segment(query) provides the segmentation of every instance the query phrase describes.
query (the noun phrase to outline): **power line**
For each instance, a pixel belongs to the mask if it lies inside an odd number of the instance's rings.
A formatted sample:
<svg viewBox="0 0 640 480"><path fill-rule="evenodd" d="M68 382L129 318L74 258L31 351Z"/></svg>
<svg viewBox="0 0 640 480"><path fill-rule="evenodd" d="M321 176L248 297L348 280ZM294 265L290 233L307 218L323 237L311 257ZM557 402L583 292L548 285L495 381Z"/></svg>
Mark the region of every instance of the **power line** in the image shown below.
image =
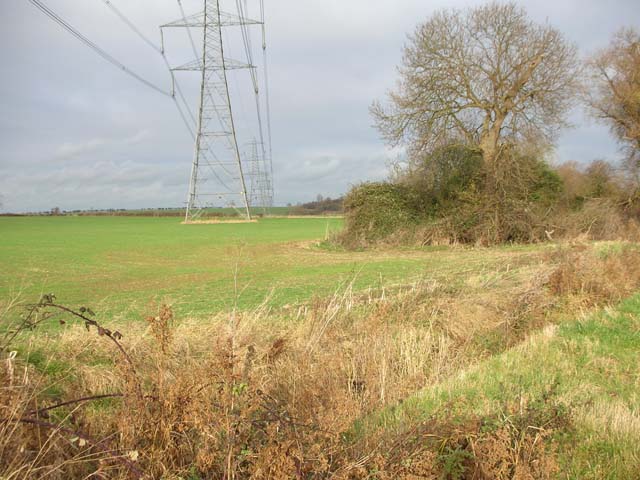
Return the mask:
<svg viewBox="0 0 640 480"><path fill-rule="evenodd" d="M166 57L164 49L164 42L162 38L160 47L143 34L139 28L128 18L109 0L102 0L103 3L140 38L162 57L165 66L171 77L172 83L172 98L180 116L191 136L194 138L195 134L192 127L196 124L195 116L190 108L188 103ZM178 102L175 95L176 90L193 124L189 123L184 113L183 109Z"/></svg>
<svg viewBox="0 0 640 480"><path fill-rule="evenodd" d="M195 133L175 95L176 90L193 123L195 124L195 119L193 114L166 58L163 47L159 47L150 40L119 10L108 0L102 0L113 12L153 49L161 55L170 74L172 79L172 84L174 87L170 93L163 90L129 69L86 37L79 32L39 0L28 0L35 6L50 18L61 26L75 37L86 45L91 48L103 58L134 78L139 81L162 94L172 98L180 117L193 139L195 137Z"/></svg>
<svg viewBox="0 0 640 480"><path fill-rule="evenodd" d="M185 24L187 33L190 41L191 47L195 58L198 62L200 59L191 31L187 21L184 9L181 0L177 0L178 5L182 16L182 18Z"/></svg>
<svg viewBox="0 0 640 480"><path fill-rule="evenodd" d="M200 57L191 32L181 0L176 0L181 14L182 20L185 24L190 44L196 63L200 62ZM185 105L196 128L198 127L198 123L192 111L189 107L180 89L176 79L176 85L179 93ZM230 191L231 189L210 166L209 167L214 175L223 187ZM211 155L216 162L218 161L217 157L213 151L207 150L204 156ZM225 173L233 180L233 175L224 165L221 169ZM169 65L164 54L164 45L162 49L164 59L174 79L174 74ZM192 136L196 141L196 133L192 132ZM204 143L208 143L205 139ZM162 33L162 27L161 29L161 35Z"/></svg>
<svg viewBox="0 0 640 480"><path fill-rule="evenodd" d="M273 202L274 191L273 180L273 168L272 145L271 115L270 110L270 99L267 55L266 28L264 2L264 0L260 0L260 17L262 33L262 40L263 62L264 76L265 96L266 110L267 130L269 157L270 176L271 182L270 186L271 190L271 201Z"/></svg>
<svg viewBox="0 0 640 480"><path fill-rule="evenodd" d="M189 106L183 93L176 79L174 78L175 82L176 90L189 114L190 118L194 125L196 124L196 120L194 115L193 112ZM174 99L175 100L177 105L177 102L174 95ZM191 132L193 137L194 136L193 132ZM189 129L191 130L191 128L189 125Z"/></svg>
<svg viewBox="0 0 640 480"><path fill-rule="evenodd" d="M63 27L105 59L119 68L145 84L165 95L170 96L173 100L181 118L193 138L194 132L176 98L173 92L169 94L133 72L81 34L69 24L47 7L39 0L30 0L32 3L50 18ZM131 21L108 0L102 0L111 10L154 50L161 54L172 77L172 81L193 121L193 114L190 110L182 91L176 81L170 68L166 60L163 50L146 37Z"/></svg>
<svg viewBox="0 0 640 480"><path fill-rule="evenodd" d="M222 76L224 80L224 85L226 93L226 100L228 105L229 119L229 123L231 127L232 136L240 177L243 197L246 211L247 219L251 221L251 215L247 198L247 194L245 181L235 128L234 121L229 92L229 88L227 78L227 71L225 65L224 49L222 35L222 28L219 3L219 0L216 0L217 26L217 30L220 48L219 53L222 69ZM203 60L203 75L205 65ZM206 15L206 4L205 2L205 17Z"/></svg>
<svg viewBox="0 0 640 480"><path fill-rule="evenodd" d="M263 58L265 73L265 84L268 128L270 173L273 174L271 155L272 150L271 143L271 132L269 106L268 83L266 64L266 39L264 21L264 4L262 0L260 2L260 13L262 26L263 54ZM251 78L254 88L256 110L259 132L261 147L263 158L265 158L267 153L265 149L264 132L261 109L257 73L250 69ZM250 31L246 23L241 21L241 31L245 52L249 65L253 65L253 57ZM236 7L241 20L247 17L247 13L246 0L244 8L241 0L236 0Z"/></svg>
<svg viewBox="0 0 640 480"><path fill-rule="evenodd" d="M120 70L129 75L148 87L168 97L172 97L171 93L166 91L144 78L127 67L83 35L49 8L40 0L29 0L33 5L55 22L87 46L96 52L97 54Z"/></svg>
<svg viewBox="0 0 640 480"><path fill-rule="evenodd" d="M201 61L199 53L192 35L190 26L188 24L187 17L182 4L182 0L176 0L181 14L182 21L184 22L192 51L197 65ZM187 108L187 109L194 124L197 129L197 121L195 116L182 96L183 102ZM222 169L231 177L233 176L223 165ZM216 160L218 160L213 152L209 152ZM173 71L172 71L167 62L167 65L173 76ZM177 92L182 95L181 91ZM233 148L233 144L229 146ZM162 27L161 29L161 35L162 33ZM164 51L164 45L163 47L163 53ZM176 84L177 86L177 79ZM195 133L194 138L195 140Z"/></svg>
<svg viewBox="0 0 640 480"><path fill-rule="evenodd" d="M162 26L161 28L173 26L186 27L195 60L177 69L199 71L201 75L200 99L193 159L185 220L190 221L197 217L202 208L210 205L209 198L214 197L227 200L235 207L235 198L241 196L247 218L251 218L242 161L238 145L234 114L231 103L227 71L233 69L251 67L226 58L222 30L226 24L233 24L228 15L220 11L220 0L205 0L203 14L187 18L182 7L182 2L178 0L182 16L181 20ZM200 58L190 31L190 26L202 26L204 30L202 41L202 57ZM228 146L229 150L224 159L218 160L213 149ZM230 190L217 173L230 175L234 188ZM211 190L218 185L209 184L209 180L215 179L223 185L223 189ZM236 177L227 170L226 165L236 165ZM206 158L210 153L216 161L210 162Z"/></svg>
<svg viewBox="0 0 640 480"><path fill-rule="evenodd" d="M240 195L243 199L247 217L251 219L242 158L239 150L233 109L231 104L229 79L226 71L241 68L250 68L252 85L255 97L262 152L262 157L258 162L265 167L259 169L265 173L255 180L272 199L271 184L268 179L269 167L265 150L264 131L260 90L253 60L254 53L248 24L260 23L247 19L247 0L236 1L238 17L220 11L220 0L205 0L204 13L186 17L181 0L177 0L182 19L161 26L161 33L165 27L186 27L189 40L195 60L173 70L176 71L197 71L201 72L200 99L193 159L185 219L188 221L197 218L202 209L211 204L207 199L213 197L231 199ZM224 57L226 43L223 39L223 26L240 25L244 50L248 64ZM193 26L203 27L202 57L198 52L191 30ZM217 159L215 147L226 147L228 142L233 158ZM218 174L229 175L235 189L230 189L228 184L222 180ZM225 166L237 165L236 178ZM263 28L263 51L266 45ZM263 6L261 1L261 15L264 19ZM212 192L212 187L223 187ZM163 43L164 51L164 34L160 33ZM206 159L210 154L214 161Z"/></svg>
<svg viewBox="0 0 640 480"><path fill-rule="evenodd" d="M240 20L240 26L245 54L247 58L249 65L253 65L252 53L250 39L250 33L246 24L242 21L245 17L245 13L242 4L242 0L236 0L236 6ZM253 85L254 85L254 90L258 90L258 87L256 73L250 68L250 73Z"/></svg>
<svg viewBox="0 0 640 480"><path fill-rule="evenodd" d="M166 57L164 49L164 42L161 29L161 45L159 46L152 41L109 0L102 0L104 4L139 37L163 58L164 63L171 76L172 86L170 93L164 90L133 71L90 40L58 15L40 0L29 0L33 5L55 22L111 64L150 88L172 99L184 124L192 137L196 139L196 135L176 96L176 91L193 124L197 124L194 114L191 110L182 90ZM230 188L219 176L216 172L208 162L203 164L208 167L213 175L220 183L223 188L231 192ZM198 55L193 38L188 27L187 28L192 49L197 61ZM219 163L214 152L206 148L203 154L213 156L214 160ZM184 22L187 23L181 1L177 0ZM233 179L232 174L221 164L223 171ZM244 186L244 179L242 178L243 188L242 194L246 195L246 190ZM218 23L220 23L219 12L218 14ZM242 177L242 170L240 170L240 176ZM237 143L234 148L237 150ZM245 205L248 205L245 198Z"/></svg>
<svg viewBox="0 0 640 480"><path fill-rule="evenodd" d="M180 117L191 136L194 140L196 134L191 126L197 124L194 114L188 104L178 81L166 57L163 37L161 37L161 46L159 47L150 40L136 27L134 23L130 20L109 0L102 0L124 23L146 43L161 56L168 71L170 73L175 90L172 95L173 100ZM175 96L175 92L177 92L193 124L190 124L183 110ZM226 183L212 169L212 172L216 177L222 186L228 190L231 190ZM178 2L183 18L186 18L180 0ZM195 53L197 53L193 42L193 38L189 35ZM207 152L210 154L215 158L214 152ZM225 169L225 173L232 175Z"/></svg>
<svg viewBox="0 0 640 480"><path fill-rule="evenodd" d="M195 137L195 133L191 127L182 109L174 96L173 99L175 105L184 124L193 139Z"/></svg>
<svg viewBox="0 0 640 480"><path fill-rule="evenodd" d="M159 47L152 41L148 38L116 7L112 3L110 0L102 0L104 4L113 11L123 22L129 26L131 30L135 32L139 37L153 49L160 54L163 55L163 51L161 47Z"/></svg>

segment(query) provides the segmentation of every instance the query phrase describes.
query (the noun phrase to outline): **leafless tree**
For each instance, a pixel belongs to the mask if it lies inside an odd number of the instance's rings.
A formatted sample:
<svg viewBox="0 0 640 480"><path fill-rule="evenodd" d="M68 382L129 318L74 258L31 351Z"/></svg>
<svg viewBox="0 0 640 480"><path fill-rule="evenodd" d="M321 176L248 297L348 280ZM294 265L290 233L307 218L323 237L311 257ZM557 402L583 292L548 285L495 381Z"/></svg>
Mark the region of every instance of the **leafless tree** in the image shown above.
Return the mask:
<svg viewBox="0 0 640 480"><path fill-rule="evenodd" d="M628 154L627 159L632 170L636 175L640 174L640 34L633 29L623 29L616 34L607 48L599 52L590 59L588 66L589 89L586 93L587 102L594 116L609 125L611 129Z"/></svg>
<svg viewBox="0 0 640 480"><path fill-rule="evenodd" d="M575 91L578 66L575 47L566 41L560 32L548 25L538 25L529 20L525 11L513 3L490 3L484 6L465 10L441 10L417 28L405 47L402 65L399 70L401 78L395 91L389 92L389 104L373 103L371 110L379 129L390 144L407 146L411 156L418 156L452 140L461 141L480 146L486 166L491 167L495 162L501 145L506 141L517 143L524 140L553 141L560 127L565 125L565 115Z"/></svg>

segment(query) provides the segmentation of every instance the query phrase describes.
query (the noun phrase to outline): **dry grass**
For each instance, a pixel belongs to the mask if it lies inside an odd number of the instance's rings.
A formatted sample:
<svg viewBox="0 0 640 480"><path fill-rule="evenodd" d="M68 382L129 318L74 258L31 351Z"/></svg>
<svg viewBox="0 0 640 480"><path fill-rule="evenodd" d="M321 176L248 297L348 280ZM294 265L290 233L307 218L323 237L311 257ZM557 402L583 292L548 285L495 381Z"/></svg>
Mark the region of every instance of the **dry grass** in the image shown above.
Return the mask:
<svg viewBox="0 0 640 480"><path fill-rule="evenodd" d="M611 402L600 402L585 408L580 411L580 421L596 430L603 430L609 432L612 436L621 438L636 442L640 435L640 414L629 409L627 405L619 401Z"/></svg>
<svg viewBox="0 0 640 480"><path fill-rule="evenodd" d="M588 248L586 244L577 244L570 247L559 248L551 254L551 261L559 265L549 279L550 292L557 296L577 296L582 299L593 304L600 304L608 302L616 302L636 291L640 283L640 253L637 248L631 245L622 248L618 251L595 251Z"/></svg>
<svg viewBox="0 0 640 480"><path fill-rule="evenodd" d="M329 298L317 298L305 305L272 312L267 301L252 311L218 314L206 322L175 319L169 305L151 306L144 322L129 327L121 340L98 324L69 325L53 340L39 335L32 338L33 350L47 350L54 361L64 361L64 368L46 377L24 361L24 352L0 366L3 386L0 395L0 478L80 478L86 474L101 478L373 478L429 478L550 478L557 469L550 436L556 428L562 428L560 415L555 415L558 425L541 421L539 410L519 411L501 418L475 418L461 425L437 418L399 434L378 430L364 437L345 438L359 419L399 402L422 387L442 381L481 359L523 341L531 332L549 326L570 309L614 301L640 286L640 252L632 246L599 253L587 246L565 246L539 264L511 270L506 268L470 277L457 288L434 281L421 281L390 294L384 290L356 294L349 284ZM53 395L43 389L54 380L59 388ZM56 404L85 397L89 399L54 408Z"/></svg>
<svg viewBox="0 0 640 480"><path fill-rule="evenodd" d="M591 199L586 201L583 207L576 211L558 211L551 219L548 229L553 231L554 238L574 239L580 237L592 240L619 240L636 241L640 240L640 224L638 218L625 213L618 203L608 199Z"/></svg>

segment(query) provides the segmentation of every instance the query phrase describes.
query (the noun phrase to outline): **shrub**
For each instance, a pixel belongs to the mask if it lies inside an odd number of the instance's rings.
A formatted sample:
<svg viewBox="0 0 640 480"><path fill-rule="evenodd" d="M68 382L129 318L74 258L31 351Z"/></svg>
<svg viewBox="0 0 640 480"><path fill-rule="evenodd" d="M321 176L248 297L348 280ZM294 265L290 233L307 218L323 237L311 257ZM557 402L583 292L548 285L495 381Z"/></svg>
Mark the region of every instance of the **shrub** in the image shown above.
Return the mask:
<svg viewBox="0 0 640 480"><path fill-rule="evenodd" d="M510 242L536 242L544 239L548 217L562 190L562 181L558 175L534 155L522 153L512 148L505 148L500 156L498 164L492 172L483 171L479 188L469 188L460 194L458 202L452 205L445 213L458 240L465 243L488 245Z"/></svg>
<svg viewBox="0 0 640 480"><path fill-rule="evenodd" d="M438 244L455 242L488 245L510 242L532 242L545 240L550 216L562 195L563 183L562 177L534 154L520 151L512 146L504 146L497 162L487 171L482 161L481 152L476 148L460 144L452 144L436 149L430 154L411 163L398 177L394 183L365 184L352 190L346 199L347 227L341 239L348 246L385 242L391 243Z"/></svg>
<svg viewBox="0 0 640 480"><path fill-rule="evenodd" d="M548 285L552 294L559 297L571 295L583 297L586 302L597 305L612 302L617 302L635 292L640 285L640 252L636 246L623 244L618 251L609 251L597 252L586 250L561 248L552 252L549 259L558 265L549 278Z"/></svg>
<svg viewBox="0 0 640 480"><path fill-rule="evenodd" d="M553 169L545 162L538 160L533 160L534 177L532 184L532 190L530 194L530 200L537 204L541 204L547 206L555 205L560 199L565 189L565 185L563 180L559 173Z"/></svg>
<svg viewBox="0 0 640 480"><path fill-rule="evenodd" d="M576 163L565 163L554 169L540 158L540 152L523 150L512 145L503 145L496 162L487 170L478 149L462 144L452 144L436 149L431 153L411 162L389 182L364 184L354 188L345 199L346 227L339 239L345 247L359 247L379 243L424 245L460 243L482 245L492 245L504 243L527 243L583 236L596 240L637 240L640 236L640 194L633 180L622 176L615 168L603 161L595 161L582 167Z"/></svg>
<svg viewBox="0 0 640 480"><path fill-rule="evenodd" d="M385 182L368 182L355 187L346 195L344 202L346 226L341 238L344 243L351 246L374 243L390 235L399 229L416 223L420 214L417 205L415 195L407 186Z"/></svg>
<svg viewBox="0 0 640 480"><path fill-rule="evenodd" d="M456 143L441 147L413 162L401 176L400 182L415 192L423 208L427 213L432 215L449 208L451 204L459 200L462 193L481 182L482 172L482 155L479 149Z"/></svg>
<svg viewBox="0 0 640 480"><path fill-rule="evenodd" d="M320 195L316 201L309 202L294 206L291 210L291 213L295 215L320 215L341 213L343 209L343 197L332 199L331 197L323 198Z"/></svg>
<svg viewBox="0 0 640 480"><path fill-rule="evenodd" d="M613 198L620 195L619 181L616 177L613 167L605 161L601 160L597 160L590 163L585 170L585 174L588 190L588 197L595 198Z"/></svg>

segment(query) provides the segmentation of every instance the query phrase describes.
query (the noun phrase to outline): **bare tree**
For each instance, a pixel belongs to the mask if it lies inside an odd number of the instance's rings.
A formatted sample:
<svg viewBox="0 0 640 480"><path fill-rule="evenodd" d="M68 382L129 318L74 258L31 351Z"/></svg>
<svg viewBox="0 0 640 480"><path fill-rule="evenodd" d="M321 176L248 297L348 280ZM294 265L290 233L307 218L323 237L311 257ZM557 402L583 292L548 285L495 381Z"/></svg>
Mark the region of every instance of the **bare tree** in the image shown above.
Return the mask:
<svg viewBox="0 0 640 480"><path fill-rule="evenodd" d="M538 25L529 20L525 11L513 3L491 3L484 6L466 10L441 10L416 29L404 51L403 63L399 70L401 77L396 90L389 94L389 103L386 107L375 101L371 109L378 128L392 145L407 145L410 154L421 155L439 145L455 140L480 146L486 167L494 165L501 143L535 139L552 141L565 122L564 117L575 89L578 66L575 47L567 42L559 31L548 25Z"/></svg>
<svg viewBox="0 0 640 480"><path fill-rule="evenodd" d="M588 63L589 85L590 89L586 96L587 102L594 116L609 125L611 129L628 154L629 165L637 176L640 172L640 34L633 29L623 29L616 34L608 47L594 55Z"/></svg>

